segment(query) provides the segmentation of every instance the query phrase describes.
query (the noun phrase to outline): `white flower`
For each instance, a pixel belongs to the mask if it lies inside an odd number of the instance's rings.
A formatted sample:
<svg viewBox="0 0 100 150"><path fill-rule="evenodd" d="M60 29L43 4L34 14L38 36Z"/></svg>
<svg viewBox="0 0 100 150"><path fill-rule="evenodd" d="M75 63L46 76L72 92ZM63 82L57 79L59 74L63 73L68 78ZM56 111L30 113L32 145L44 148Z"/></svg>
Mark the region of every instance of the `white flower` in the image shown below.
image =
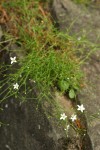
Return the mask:
<svg viewBox="0 0 100 150"><path fill-rule="evenodd" d="M71 125L67 125L67 130L69 130L70 126Z"/></svg>
<svg viewBox="0 0 100 150"><path fill-rule="evenodd" d="M6 103L5 108L8 108L8 104L7 105Z"/></svg>
<svg viewBox="0 0 100 150"><path fill-rule="evenodd" d="M68 125L67 124L67 128L63 129L68 131L70 127L70 125Z"/></svg>
<svg viewBox="0 0 100 150"><path fill-rule="evenodd" d="M77 118L77 116L73 114L70 119L72 120L73 123Z"/></svg>
<svg viewBox="0 0 100 150"><path fill-rule="evenodd" d="M16 56L14 57L10 57L11 63L12 65L14 62L18 62L16 60Z"/></svg>
<svg viewBox="0 0 100 150"><path fill-rule="evenodd" d="M17 83L13 85L14 87L14 89L18 89L19 87L18 83Z"/></svg>
<svg viewBox="0 0 100 150"><path fill-rule="evenodd" d="M78 37L78 41L82 40L81 39L81 37Z"/></svg>
<svg viewBox="0 0 100 150"><path fill-rule="evenodd" d="M11 150L10 146L9 145L5 145L6 148L10 150Z"/></svg>
<svg viewBox="0 0 100 150"><path fill-rule="evenodd" d="M82 105L76 105L79 107L76 109L82 112L85 110L84 105L83 107L83 103Z"/></svg>
<svg viewBox="0 0 100 150"><path fill-rule="evenodd" d="M21 77L22 77L21 73L20 76Z"/></svg>
<svg viewBox="0 0 100 150"><path fill-rule="evenodd" d="M65 120L67 117L64 112L63 114L61 114L60 120Z"/></svg>

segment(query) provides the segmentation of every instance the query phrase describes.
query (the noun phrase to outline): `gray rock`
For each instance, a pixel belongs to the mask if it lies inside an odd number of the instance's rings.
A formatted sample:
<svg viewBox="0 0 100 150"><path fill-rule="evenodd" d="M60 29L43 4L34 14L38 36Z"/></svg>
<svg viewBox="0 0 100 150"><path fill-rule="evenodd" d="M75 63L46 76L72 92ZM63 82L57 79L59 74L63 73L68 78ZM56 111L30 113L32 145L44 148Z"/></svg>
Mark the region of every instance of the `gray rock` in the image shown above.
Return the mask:
<svg viewBox="0 0 100 150"><path fill-rule="evenodd" d="M57 24L60 30L65 31L67 30L70 34L79 34L83 32L88 35L89 33L89 38L91 38L91 40L96 40L97 37L100 36L100 26L99 28L100 22L100 11L97 10L90 7L88 9L82 6L78 5L77 5L70 0L53 0L51 12L53 17Z"/></svg>
<svg viewBox="0 0 100 150"><path fill-rule="evenodd" d="M3 111L0 112L0 123L2 123L0 127L0 150L6 150L4 149L15 150L64 150L66 147L66 142L67 138L64 130L62 126L63 125L58 124L58 119L57 121L54 117L49 120L48 117L45 112L51 111L47 114L51 114L52 110L50 105L46 104L45 108L38 104L38 98L36 101L37 93L38 93L36 88L33 89L33 85L34 81L30 83L30 79L28 84L33 91L26 95L25 102L23 103L21 98L10 97L8 98L0 104L0 108L3 108ZM17 56L20 56L20 60L22 57L22 52L21 55L16 51L20 49L19 48L16 44L14 44L7 48L11 50L11 55ZM76 139L75 137L77 136L74 136L72 141L71 138L67 143L68 150L70 150L70 147L73 147L73 150L78 150L77 146L79 142L75 144ZM0 59L0 65L4 64L8 64L9 59L10 55L7 51L3 51L4 58L3 56L2 58L2 62ZM0 74L0 81L4 80L3 74L10 75L8 74L12 72L2 70L2 74ZM0 88L0 94L7 86L9 85L5 84L5 87ZM0 95L1 100L6 94L6 92ZM27 99L27 97L30 98L34 98L35 96L35 99ZM22 92L22 96L23 94L23 89L19 91ZM16 67L18 66L14 66L14 68Z"/></svg>
<svg viewBox="0 0 100 150"><path fill-rule="evenodd" d="M79 150L78 144L79 146L80 141L73 137L71 142L71 139L66 139L62 130L63 129L59 129L59 125L57 126L50 122L48 118L45 114L43 108L39 105L37 110L37 104L35 100L30 100L24 103L20 103L18 99L17 101L14 97L12 102L12 99L8 99L7 103L9 107L5 109L5 102L1 104L1 107L4 108L4 111L0 113L0 117L1 121L5 123L5 125L1 126L0 129L0 149L3 150L7 149L7 148L15 150L61 150L66 149L66 140L67 142L67 150ZM71 1L67 0L54 0L53 4L53 8L55 16L55 17L58 21L60 29L63 30L69 29L70 24L74 21L74 25L71 26L71 31L75 31L74 33L80 32L81 28L82 28L88 24L92 24L92 22L94 26L95 19L90 22L89 18L91 18L89 13L87 16L84 11L79 7L72 3ZM95 148L99 148L98 142L99 143L100 143L97 139L99 133L97 129L99 125L97 127L97 124L93 126L93 121L92 123L92 128L90 128L90 135L93 142ZM87 109L90 113L92 106L90 108L90 103L92 104L93 103L92 96L91 98L92 102L88 103L89 99L86 104L86 101L88 97L83 91L80 95L83 94L80 99L83 97L85 99L82 102L87 105ZM13 51L17 50L18 47L14 44L9 48ZM84 150L91 150L90 146L87 147L85 146ZM8 60L10 55L7 54L4 61ZM98 64L95 68L90 67L94 70L98 68ZM18 56L23 57L23 55L17 54ZM96 107L94 108L97 108L97 102L99 101L96 101ZM95 130L95 136L93 135L94 133L94 128ZM89 74L90 75L91 74L91 70L90 70ZM91 143L88 140L87 141L87 143ZM33 93L30 93L29 98L30 96ZM86 21L85 24L82 22ZM77 18L79 20L76 22ZM87 71L89 67L88 65L87 69ZM35 92L33 92L36 97ZM83 16L83 20L81 20L82 18ZM93 73L95 74L95 70ZM96 93L95 96L93 97L96 97ZM87 97L84 96L86 95Z"/></svg>
<svg viewBox="0 0 100 150"><path fill-rule="evenodd" d="M62 31L70 31L70 34L80 34L81 37L82 33L81 31L84 30L86 35L86 33L88 33L88 37L91 41L99 43L100 41L96 41L97 37L100 36L100 13L99 9L94 9L91 6L87 8L79 5L77 5L70 0L53 0L52 9L52 14L57 23L57 24ZM86 75L86 76L85 80L87 84L86 85L83 89L78 96L79 100L86 107L87 113L87 120L89 128L89 130L88 132L92 142L93 148L95 150L99 150L100 148L100 116L99 114L99 119L95 118L96 119L91 120L91 125L89 119L92 114L97 113L100 111L100 51L97 51L91 58L89 62L88 61L86 65L84 65L82 69Z"/></svg>

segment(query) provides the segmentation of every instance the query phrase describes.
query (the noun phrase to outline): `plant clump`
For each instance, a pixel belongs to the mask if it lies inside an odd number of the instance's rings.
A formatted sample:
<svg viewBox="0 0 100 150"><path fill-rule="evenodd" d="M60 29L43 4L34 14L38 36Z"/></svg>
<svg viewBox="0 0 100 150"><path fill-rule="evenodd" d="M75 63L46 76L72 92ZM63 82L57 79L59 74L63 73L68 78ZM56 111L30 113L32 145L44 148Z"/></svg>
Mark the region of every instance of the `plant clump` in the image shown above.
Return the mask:
<svg viewBox="0 0 100 150"><path fill-rule="evenodd" d="M77 57L78 51L80 51L80 45L82 45L84 41L75 38L71 36L67 33L63 33L59 31L55 28L53 23L49 12L47 8L45 8L42 2L33 0L16 0L10 1L12 0L3 3L2 6L6 11L7 15L10 10L8 25L10 21L11 28L6 36L6 40L13 39L11 43L15 42L15 43L21 47L21 49L19 52L16 50L10 52L11 55L15 55L9 58L10 63L9 68L13 70L7 77L7 81L10 88L9 88L12 95L16 93L15 90L19 91L23 87L25 95L31 90L27 84L27 81L34 82L34 87L32 88L36 88L39 90L41 97L46 96L50 93L51 89L57 88L63 93L67 92L70 98L75 98L77 91L81 88L83 81L83 75L80 68L82 60L80 56ZM20 67L14 67L16 63ZM17 54L20 53L20 55ZM20 56L23 55L23 57ZM18 85L16 86L13 85Z"/></svg>

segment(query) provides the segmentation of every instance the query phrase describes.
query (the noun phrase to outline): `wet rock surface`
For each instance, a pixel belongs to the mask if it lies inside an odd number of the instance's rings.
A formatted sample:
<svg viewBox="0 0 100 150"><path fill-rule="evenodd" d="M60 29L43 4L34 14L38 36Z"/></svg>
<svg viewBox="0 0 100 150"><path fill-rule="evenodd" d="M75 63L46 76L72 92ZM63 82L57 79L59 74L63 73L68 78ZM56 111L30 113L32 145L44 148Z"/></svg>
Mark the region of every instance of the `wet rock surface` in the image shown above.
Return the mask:
<svg viewBox="0 0 100 150"><path fill-rule="evenodd" d="M82 32L79 32L83 30L88 34L89 41L90 40L95 43L95 40L98 44L100 42L99 39L96 41L97 37L100 37L100 8L98 5L98 9L92 8L92 6L90 6L87 8L84 7L79 5L74 4L72 1L68 0L54 0L52 6L54 19L58 20L57 21L57 26L63 31L69 30L70 28L71 23L72 23L71 30L71 34L75 34L79 33L81 36ZM84 65L82 69L84 72L86 76L85 81L86 79L86 84L85 86L78 96L79 100L86 108L87 112L88 132L92 141L92 145L94 150L99 150L100 148L100 114L98 114L99 118L97 119L98 118L93 119L90 123L89 118L92 114L99 113L100 109L100 50L98 50L92 55L90 60Z"/></svg>
<svg viewBox="0 0 100 150"><path fill-rule="evenodd" d="M48 120L47 116L45 116L45 115L41 107L40 106L37 110L37 106L34 101L25 102L24 104L20 105L21 104L17 101L19 100L12 99L8 101L3 105L4 112L0 113L0 118L3 123L6 123L0 127L0 149L5 150L7 149L12 150L35 150L47 150L51 149L54 150L59 149L59 150L63 148L58 144L57 145L57 140L56 133L53 132L52 126ZM55 142L53 137L49 137L49 133L52 133L55 138ZM59 136L60 138L60 135Z"/></svg>

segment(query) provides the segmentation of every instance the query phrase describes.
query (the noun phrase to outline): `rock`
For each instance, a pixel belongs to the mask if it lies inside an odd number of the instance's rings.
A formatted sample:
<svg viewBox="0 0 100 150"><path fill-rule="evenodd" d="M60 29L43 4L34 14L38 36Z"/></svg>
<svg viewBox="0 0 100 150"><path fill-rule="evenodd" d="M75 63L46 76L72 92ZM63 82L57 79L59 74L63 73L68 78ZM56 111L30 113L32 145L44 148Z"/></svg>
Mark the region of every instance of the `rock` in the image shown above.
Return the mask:
<svg viewBox="0 0 100 150"><path fill-rule="evenodd" d="M67 31L71 34L81 35L82 32L89 36L89 37L92 41L95 40L96 42L96 36L97 38L99 34L100 36L100 30L99 26L100 18L100 11L94 9L90 7L88 9L82 6L78 5L77 5L70 0L53 0L52 6L51 9L51 13L54 19L54 20L59 28L59 29L63 31Z"/></svg>
<svg viewBox="0 0 100 150"><path fill-rule="evenodd" d="M63 1L59 0L54 0L52 6L52 14L54 18L54 19L59 25L60 30L64 30L68 29L71 24L71 22L76 21L72 19L75 18L73 19L77 18L78 17L80 13L80 9L78 9L78 7L70 1L68 0L61 0ZM74 17L73 15L74 13Z"/></svg>
<svg viewBox="0 0 100 150"><path fill-rule="evenodd" d="M53 116L53 110L54 108L47 103L45 103L45 107L41 106L38 102L38 99L36 99L37 95L37 90L35 89L27 95L25 99L25 102L23 103L21 98L16 98L13 96L8 98L0 104L0 108L4 110L0 112L0 149L5 150L7 149L12 150L41 150L66 150L64 149L70 150L73 146L73 150L78 150L80 140L79 138L77 139L74 131L74 135L72 131L71 132L71 137L67 137L63 127L56 118L53 117L49 119L47 114L52 114ZM15 44L8 46L8 51L2 51L2 59L0 59L0 65L4 64L6 65L10 64L9 59L11 55L18 56L20 56L19 59L23 58L22 57L22 53L21 52L21 56L19 51L20 51L19 47ZM1 82L4 78L4 74L8 76L11 70L11 68L9 72L9 67L7 71L0 70L0 80ZM63 104L64 106L67 100L65 96L61 97L60 95L56 94L55 96L58 101L58 96L60 100L63 99ZM73 106L68 101L65 108L66 109L68 109L66 113L70 113L69 108ZM8 86L7 82L4 87L0 88L0 93L5 90ZM37 84L33 81L32 83L29 79L29 81L28 85L33 87L33 84ZM8 93L4 92L0 97L2 99ZM27 97L32 98L34 99L27 99ZM14 65L15 68L18 65ZM23 93L23 90L19 91ZM77 141L76 143L75 145L75 141ZM10 48L11 52L9 50ZM13 52L14 49L14 54ZM16 52L18 51L19 53Z"/></svg>
<svg viewBox="0 0 100 150"><path fill-rule="evenodd" d="M27 100L27 98L26 97L26 102L22 103L21 102L22 100L18 98L18 99L14 97L8 97L5 102L0 103L0 149L3 150L9 149L10 150L33 150L31 149L38 150L61 150L63 145L64 144L60 145L59 143L59 139L62 138L66 139L65 138L64 130L60 129L59 129L49 122L48 116L46 115L44 110L41 105L38 104L36 100ZM0 65L4 64L7 65L8 65L10 56L7 51L2 51L2 59L0 59ZM9 71L2 71L0 69L0 83L1 85L1 81L4 79L3 74L8 75ZM0 96L1 100L6 94L6 92L3 92L5 93L1 95L2 91L4 91L5 88L7 88L8 84L5 84L5 86L1 88L0 89ZM16 48L16 53L18 49L19 51L19 47L14 44L15 45L10 46L10 49L14 50L14 54ZM34 95L33 97L36 97L36 92L33 91ZM32 94L33 93L29 93L29 98ZM1 112L1 107L4 110L2 111ZM13 66L16 67L18 66Z"/></svg>
<svg viewBox="0 0 100 150"><path fill-rule="evenodd" d="M51 106L46 102L44 106L44 107L38 104L38 98L36 101L37 93L36 89L34 89L32 93L31 91L28 96L27 94L24 104L21 99L21 98L10 97L5 100L7 101L2 102L0 106L0 108L4 109L0 113L0 119L1 123L0 130L0 149L5 150L5 149L14 150L30 150L34 148L34 150L67 150L77 150L81 147L85 150L83 145L87 146L90 142L86 135L86 140L81 140L80 135L78 137L78 133L76 134L75 130L71 129L69 130L68 137L66 135L64 128L60 123L58 124L59 121L54 116L49 119L47 114L53 114L55 107ZM63 109L68 116L72 115L70 114L75 113L75 110L71 108L73 107L71 101L65 96L61 96L58 91L55 94L55 99L61 104ZM8 64L9 63L10 53L3 51L3 55L6 57L3 57L1 62L0 63ZM12 49L10 50L12 54L14 49L14 54L18 52L16 51L20 48L14 44L8 48ZM9 71L5 71L7 72L3 72L2 71L2 75L0 74L0 81L4 80L3 76L2 76L4 74L8 75ZM6 83L5 87L0 89L0 94L5 88L6 86L6 89L8 85ZM34 82L33 80L33 83L29 80L29 87L31 82L31 88L32 89ZM6 91L5 93L1 95L1 99L6 95ZM36 99L28 100L27 97L31 98L32 97ZM22 52L21 55L20 60L22 57ZM17 55L20 56L19 52ZM87 150L92 150L92 148L90 149ZM13 66L16 67L18 66Z"/></svg>
<svg viewBox="0 0 100 150"><path fill-rule="evenodd" d="M99 102L100 94L100 75L99 77L100 71L100 60L99 62L100 55L100 51L97 51L97 53L98 55L95 54L87 64L83 66L83 70L86 75L85 79L86 83L85 87L81 91L78 96L81 102L82 103L83 103L86 108L87 112L87 117L89 129L89 134L91 138L94 150L98 150L98 148L100 144L100 136L99 132L100 128L100 100ZM98 116L99 117L95 117L95 118L91 120L92 115L93 115L96 114L96 116Z"/></svg>
<svg viewBox="0 0 100 150"><path fill-rule="evenodd" d="M8 109L5 109L4 107L4 111L1 113L0 114L0 121L1 121L6 124L0 127L0 141L1 141L0 145L0 149L5 150L5 146L8 145L9 145L10 149L17 150L32 150L30 149L39 150L47 150L51 149L53 150L60 149L61 147L57 141L54 142L54 138L53 137L49 137L49 133L52 133L54 137L55 135L55 140L57 140L56 136L56 132L54 133L51 126L49 121L48 121L47 117L40 106L39 109L35 109L37 108L37 105L31 101L28 102L28 101L24 103L20 106L18 100L14 99L14 103L12 104L9 99L8 101L9 105ZM38 124L42 125L41 126L41 128L38 128ZM2 106L3 107L3 103Z"/></svg>
<svg viewBox="0 0 100 150"><path fill-rule="evenodd" d="M97 10L90 6L87 8L83 6L77 5L71 1L69 0L53 0L52 7L51 11L54 19L56 20L57 24L61 31L70 31L70 34L79 34L81 37L82 33L81 31L83 30L86 32L82 32L86 34L87 33L89 40L99 43L99 39L96 37L100 36L100 12L97 8ZM95 150L99 150L100 148L100 135L99 131L100 125L100 120L99 122L100 116L98 120L97 118L91 121L91 125L89 121L88 122L90 116L93 114L98 113L99 110L100 112L100 103L99 98L100 100L100 77L99 79L100 71L100 51L97 51L92 57L91 55L91 59L87 64L83 66L83 70L86 75L86 86L81 90L80 94L78 94L79 101L86 107L87 113L88 114L87 121L89 128L89 129L88 133L91 139L93 148ZM97 41L95 40L98 39ZM87 150L89 149L88 147Z"/></svg>
<svg viewBox="0 0 100 150"><path fill-rule="evenodd" d="M27 100L26 102L22 103L17 99L13 97L7 99L7 101L2 103L0 107L4 109L5 110L0 113L0 121L3 123L0 128L0 149L5 150L5 149L14 150L52 150L73 150L78 150L82 148L84 148L81 150L92 150L91 143L91 142L87 134L86 135L83 139L82 143L80 143L80 139L78 138L77 140L76 135L72 135L72 137L66 138L63 128L56 124L57 123L55 118L54 117L54 122L48 119L48 117L45 113L43 108L41 105L37 105L37 103L34 99L32 100ZM56 20L57 18L59 25L59 26L61 30L65 30L70 26L70 22L74 20L72 19L80 15L77 22L75 22L75 26L72 26L71 31L75 30L75 34L76 33L81 30L81 27L84 28L84 23L83 25L84 20L81 20L82 16L84 19L83 10L81 15L80 13L81 9L70 1L66 0L54 0L53 4L53 8ZM4 50L2 60L0 59L1 64L3 61L8 64L10 54L5 52ZM17 47L19 52L19 47L15 44L9 47L12 51L16 49L16 53L17 51ZM94 142L96 146L96 148L100 148L99 147L96 143L97 135L98 131L94 133L96 133L96 138L94 136ZM85 25L86 27L86 25L91 22L87 18L91 18L89 14L85 19L85 21L88 20ZM62 105L66 105L66 100L62 100L64 101L61 101ZM17 55L23 57L23 55L18 53ZM36 98L36 92L33 92L33 93ZM0 75L0 79L2 80L2 78ZM67 106L70 106L69 102ZM83 142L85 146L79 144L83 144ZM31 92L29 96L31 96ZM8 107L4 107L8 105ZM81 26L79 29L80 24ZM51 111L50 109L47 110Z"/></svg>

